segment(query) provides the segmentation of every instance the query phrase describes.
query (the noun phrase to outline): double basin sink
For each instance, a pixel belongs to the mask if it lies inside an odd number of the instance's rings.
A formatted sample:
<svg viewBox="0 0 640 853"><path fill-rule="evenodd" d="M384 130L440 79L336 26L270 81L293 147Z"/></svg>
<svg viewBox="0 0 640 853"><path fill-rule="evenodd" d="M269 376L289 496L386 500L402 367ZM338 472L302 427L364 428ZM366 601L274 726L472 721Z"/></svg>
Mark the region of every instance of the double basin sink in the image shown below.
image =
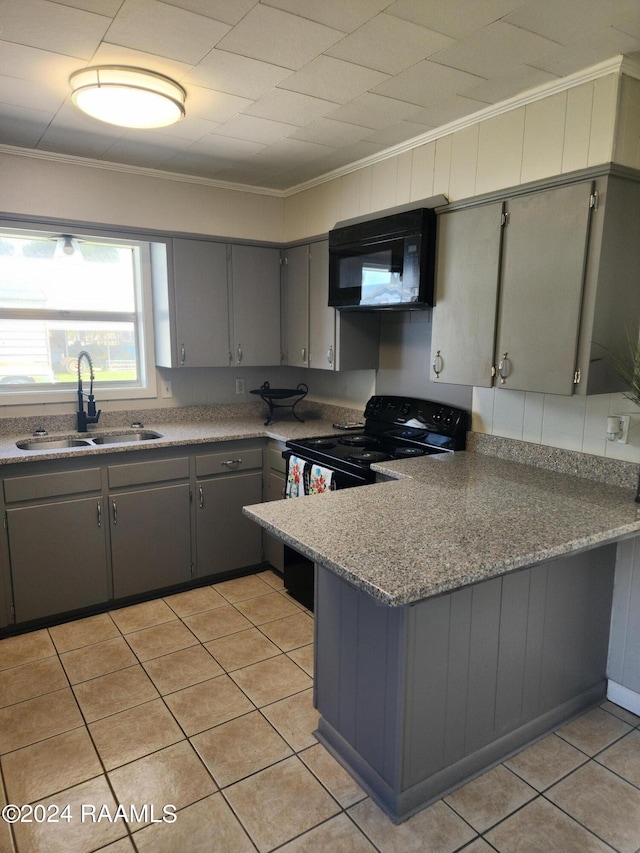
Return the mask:
<svg viewBox="0 0 640 853"><path fill-rule="evenodd" d="M132 432L114 433L99 435L89 438L62 438L34 437L16 442L16 446L22 450L49 450L79 447L86 447L144 441L162 438L162 434L149 430L137 430Z"/></svg>

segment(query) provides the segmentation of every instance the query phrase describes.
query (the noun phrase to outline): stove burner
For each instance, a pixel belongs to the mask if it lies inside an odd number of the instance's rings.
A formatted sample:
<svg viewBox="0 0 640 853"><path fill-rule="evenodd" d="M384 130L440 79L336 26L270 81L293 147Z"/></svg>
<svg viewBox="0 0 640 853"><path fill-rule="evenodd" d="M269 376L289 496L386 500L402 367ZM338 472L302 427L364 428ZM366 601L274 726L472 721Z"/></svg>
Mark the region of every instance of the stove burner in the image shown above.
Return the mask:
<svg viewBox="0 0 640 853"><path fill-rule="evenodd" d="M425 455L426 451L425 449L416 447L399 447L394 450L394 455L397 457L408 457Z"/></svg>
<svg viewBox="0 0 640 853"><path fill-rule="evenodd" d="M392 458L387 454L379 451L363 450L349 455L347 458L352 461L362 463L372 463L384 461Z"/></svg>
<svg viewBox="0 0 640 853"><path fill-rule="evenodd" d="M339 439L340 443L348 446L363 447L375 447L378 442L375 438L365 435L355 435L351 436L344 436Z"/></svg>
<svg viewBox="0 0 640 853"><path fill-rule="evenodd" d="M423 438L426 434L427 431L408 427L410 428L400 428L394 429L388 432L387 435L400 438L408 438L416 440Z"/></svg>
<svg viewBox="0 0 640 853"><path fill-rule="evenodd" d="M329 449L336 446L336 441L331 437L323 437L319 438L314 438L308 439L304 441L304 445L309 447Z"/></svg>

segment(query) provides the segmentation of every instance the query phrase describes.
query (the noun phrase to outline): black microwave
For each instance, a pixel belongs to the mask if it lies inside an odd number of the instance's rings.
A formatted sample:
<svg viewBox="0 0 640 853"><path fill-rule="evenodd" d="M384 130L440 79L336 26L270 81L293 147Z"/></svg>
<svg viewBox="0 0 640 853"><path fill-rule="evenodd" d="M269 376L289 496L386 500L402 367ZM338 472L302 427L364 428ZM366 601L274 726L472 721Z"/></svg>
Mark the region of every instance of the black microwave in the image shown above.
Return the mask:
<svg viewBox="0 0 640 853"><path fill-rule="evenodd" d="M329 231L329 305L341 310L390 310L424 309L433 305L436 215L433 209L421 208L401 212L377 219L344 224Z"/></svg>

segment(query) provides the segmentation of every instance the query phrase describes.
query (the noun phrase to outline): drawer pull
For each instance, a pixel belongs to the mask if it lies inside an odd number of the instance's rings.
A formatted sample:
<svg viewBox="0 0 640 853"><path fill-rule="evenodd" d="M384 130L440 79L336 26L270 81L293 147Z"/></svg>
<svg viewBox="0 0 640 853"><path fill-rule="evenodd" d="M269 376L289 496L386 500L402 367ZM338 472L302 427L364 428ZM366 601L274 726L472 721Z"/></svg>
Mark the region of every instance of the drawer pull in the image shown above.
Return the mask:
<svg viewBox="0 0 640 853"><path fill-rule="evenodd" d="M242 464L242 460L243 459L239 458L237 459L233 459L221 461L220 465L230 467L236 465Z"/></svg>

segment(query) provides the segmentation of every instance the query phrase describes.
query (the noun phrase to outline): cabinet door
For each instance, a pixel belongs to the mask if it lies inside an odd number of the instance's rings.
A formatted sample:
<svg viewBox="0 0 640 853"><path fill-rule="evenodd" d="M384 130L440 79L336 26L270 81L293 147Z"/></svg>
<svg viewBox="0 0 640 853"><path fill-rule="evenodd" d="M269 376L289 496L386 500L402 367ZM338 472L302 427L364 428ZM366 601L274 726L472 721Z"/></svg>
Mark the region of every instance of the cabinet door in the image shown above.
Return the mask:
<svg viewBox="0 0 640 853"><path fill-rule="evenodd" d="M309 332L310 366L316 369L336 370L336 347L335 342L336 320L336 309L328 305L328 273L329 267L328 240L310 244L309 305Z"/></svg>
<svg viewBox="0 0 640 853"><path fill-rule="evenodd" d="M282 294L283 343L284 363L291 366L304 367L309 366L309 247L305 245L287 249L284 259L283 289Z"/></svg>
<svg viewBox="0 0 640 853"><path fill-rule="evenodd" d="M16 622L23 622L86 607L107 601L109 597L105 534L103 529L102 498L93 497L8 509L7 514L12 582Z"/></svg>
<svg viewBox="0 0 640 853"><path fill-rule="evenodd" d="M568 185L510 199L508 203L508 223L504 232L496 359L505 363L504 375L496 379L497 387L567 395L573 392L590 215L591 182Z"/></svg>
<svg viewBox="0 0 640 853"><path fill-rule="evenodd" d="M109 505L114 593L116 599L189 581L191 574L190 518L190 500L188 483L162 487L128 492L109 494Z"/></svg>
<svg viewBox="0 0 640 853"><path fill-rule="evenodd" d="M262 472L236 474L197 481L197 573L199 577L223 573L261 563L262 559L262 546L261 527L242 514L242 506L262 502Z"/></svg>
<svg viewBox="0 0 640 853"><path fill-rule="evenodd" d="M431 381L487 387L492 385L497 294L499 281L502 203L496 203L453 211L440 215L438 221L436 284L436 293L432 327Z"/></svg>
<svg viewBox="0 0 640 853"><path fill-rule="evenodd" d="M280 317L280 254L278 249L233 244L231 248L233 319L233 342L232 355L234 364L249 366L279 365L281 360Z"/></svg>
<svg viewBox="0 0 640 853"><path fill-rule="evenodd" d="M177 366L196 367L229 366L228 300L226 244L184 239L173 239L173 265L176 324Z"/></svg>

